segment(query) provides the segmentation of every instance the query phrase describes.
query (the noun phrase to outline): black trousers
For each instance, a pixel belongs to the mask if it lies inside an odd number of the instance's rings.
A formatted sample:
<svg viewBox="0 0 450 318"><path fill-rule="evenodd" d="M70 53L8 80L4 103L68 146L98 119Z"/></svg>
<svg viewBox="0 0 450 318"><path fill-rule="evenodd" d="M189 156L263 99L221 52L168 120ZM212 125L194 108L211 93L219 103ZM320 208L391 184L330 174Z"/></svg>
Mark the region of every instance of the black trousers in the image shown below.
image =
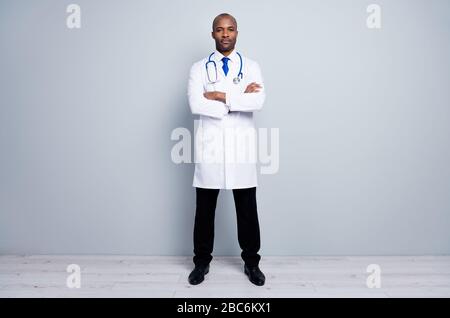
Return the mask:
<svg viewBox="0 0 450 318"><path fill-rule="evenodd" d="M237 217L238 239L239 244L242 250L241 256L247 266L258 266L261 257L258 253L260 246L260 233L257 213L256 192L256 187L243 189L234 189L233 193ZM195 265L205 265L211 263L214 240L214 228L215 212L219 189L212 189L196 188L196 210L194 230L194 256L193 260Z"/></svg>

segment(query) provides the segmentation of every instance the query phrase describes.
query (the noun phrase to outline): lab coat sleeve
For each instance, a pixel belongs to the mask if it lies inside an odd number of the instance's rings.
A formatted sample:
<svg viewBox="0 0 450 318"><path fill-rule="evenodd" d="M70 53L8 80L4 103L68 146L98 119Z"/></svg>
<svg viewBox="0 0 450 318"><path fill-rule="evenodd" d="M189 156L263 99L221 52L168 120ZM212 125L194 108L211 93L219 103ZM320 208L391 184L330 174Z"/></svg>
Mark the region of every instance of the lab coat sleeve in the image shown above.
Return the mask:
<svg viewBox="0 0 450 318"><path fill-rule="evenodd" d="M202 78L201 63L196 63L191 67L188 84L188 96L189 104L192 114L198 115L202 115L220 119L224 117L228 113L228 109L223 102L210 100L204 97L204 90Z"/></svg>
<svg viewBox="0 0 450 318"><path fill-rule="evenodd" d="M261 85L262 87L258 93L240 93L235 91L231 91L226 93L226 105L229 107L230 111L234 111L251 112L260 110L263 106L266 97L264 84L262 74L258 63L254 62L251 68L250 83L255 82Z"/></svg>

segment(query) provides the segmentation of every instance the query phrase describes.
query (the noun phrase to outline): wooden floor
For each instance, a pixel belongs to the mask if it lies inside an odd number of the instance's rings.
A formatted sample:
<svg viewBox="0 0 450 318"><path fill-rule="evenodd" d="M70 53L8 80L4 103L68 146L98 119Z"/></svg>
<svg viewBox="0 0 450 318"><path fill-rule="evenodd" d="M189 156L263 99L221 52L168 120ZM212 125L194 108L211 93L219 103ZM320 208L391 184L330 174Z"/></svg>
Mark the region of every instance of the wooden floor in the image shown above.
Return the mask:
<svg viewBox="0 0 450 318"><path fill-rule="evenodd" d="M174 297L189 298L212 297L267 297L272 298L289 297L450 297L450 256L340 257L263 257L260 266L266 276L266 284L260 288L251 284L243 272L242 261L236 257L215 257L204 282L197 286L188 285L187 278L192 267L191 257L117 256L28 256L6 255L0 257L0 297ZM67 287L66 281L69 274L66 270L69 264L78 264L81 269L81 288L73 289ZM379 264L381 271L381 288L367 288L366 281L369 274L366 270L369 264Z"/></svg>

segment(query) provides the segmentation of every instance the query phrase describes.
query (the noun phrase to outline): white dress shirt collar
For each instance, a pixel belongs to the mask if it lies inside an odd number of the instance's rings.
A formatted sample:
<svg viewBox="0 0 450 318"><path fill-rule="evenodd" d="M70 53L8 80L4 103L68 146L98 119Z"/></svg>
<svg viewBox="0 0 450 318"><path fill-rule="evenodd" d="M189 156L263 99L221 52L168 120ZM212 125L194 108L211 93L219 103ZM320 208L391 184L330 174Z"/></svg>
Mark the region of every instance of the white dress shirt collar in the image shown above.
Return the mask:
<svg viewBox="0 0 450 318"><path fill-rule="evenodd" d="M239 58L237 54L237 50L235 49L226 57L229 58L232 63L236 62ZM216 62L217 63L221 62L223 57L225 57L223 54L216 50L215 49L214 55L214 59ZM221 63L220 65L222 65Z"/></svg>

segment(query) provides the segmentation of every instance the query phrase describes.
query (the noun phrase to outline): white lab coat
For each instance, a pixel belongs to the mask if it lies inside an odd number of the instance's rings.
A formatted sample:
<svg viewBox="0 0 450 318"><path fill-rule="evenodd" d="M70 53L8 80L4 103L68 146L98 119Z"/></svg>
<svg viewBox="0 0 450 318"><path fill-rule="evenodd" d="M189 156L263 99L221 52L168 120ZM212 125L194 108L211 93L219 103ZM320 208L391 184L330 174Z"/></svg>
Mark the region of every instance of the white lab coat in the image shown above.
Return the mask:
<svg viewBox="0 0 450 318"><path fill-rule="evenodd" d="M265 90L260 67L256 62L242 55L243 63L243 78L239 84L234 84L233 79L239 74L240 60L235 49L228 57L229 72L226 77L222 68L223 64L222 60L224 56L216 50L212 58L216 63L219 82L214 84L209 83L205 65L209 58L207 57L197 62L191 67L188 88L188 96L191 113L200 116L196 126L195 141L195 169L193 181L193 187L216 189L233 189L257 187L257 172L256 168L257 154L257 140L255 127L253 119L253 112L262 109L265 99ZM206 99L203 94L207 91L218 91L226 93L226 103ZM253 82L263 85L259 93L244 93L247 85Z"/></svg>

